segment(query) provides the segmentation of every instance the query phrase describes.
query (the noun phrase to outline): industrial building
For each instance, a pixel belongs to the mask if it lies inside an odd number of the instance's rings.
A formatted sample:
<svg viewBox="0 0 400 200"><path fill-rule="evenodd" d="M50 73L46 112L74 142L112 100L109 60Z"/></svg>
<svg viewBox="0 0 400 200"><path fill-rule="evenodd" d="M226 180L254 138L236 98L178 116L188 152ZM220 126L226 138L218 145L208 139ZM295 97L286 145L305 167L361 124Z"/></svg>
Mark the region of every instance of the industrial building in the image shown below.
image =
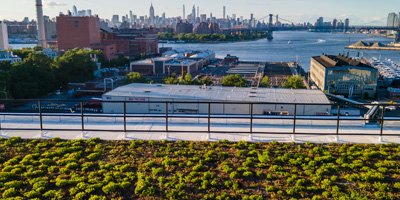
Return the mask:
<svg viewBox="0 0 400 200"><path fill-rule="evenodd" d="M130 65L130 72L138 72L144 75L149 75L166 74L170 75L173 73L179 74L186 73L194 75L200 71L209 61L215 59L215 52L209 51L196 51L179 49L177 50L168 51L163 53L163 57L161 57L131 62Z"/></svg>
<svg viewBox="0 0 400 200"><path fill-rule="evenodd" d="M327 92L353 97L357 97L361 98L365 97L372 98L376 94L378 75L378 70L370 66L340 54L339 56L327 55L322 54L321 56L312 57L311 59L310 76L312 81L323 91L329 91Z"/></svg>
<svg viewBox="0 0 400 200"><path fill-rule="evenodd" d="M189 85L175 85L145 84L133 83L115 89L103 95L103 112L106 113L123 113L124 108L123 103L119 102L113 103L109 101L126 101L126 112L130 114L163 114L166 110L166 103L148 103L151 102L172 102L168 104L168 113L173 114L208 114L208 104L203 102L230 102L261 103L272 103L270 104L253 104L253 114L258 115L293 115L295 109L295 105L289 105L297 103L310 105L297 105L297 115L330 115L331 109L331 105L311 105L314 104L330 104L330 102L324 94L320 90L290 89L268 88L241 88L214 86L210 87ZM227 115L234 114L250 114L251 104L211 104L211 114L223 114ZM172 103L174 102L196 102L194 103Z"/></svg>

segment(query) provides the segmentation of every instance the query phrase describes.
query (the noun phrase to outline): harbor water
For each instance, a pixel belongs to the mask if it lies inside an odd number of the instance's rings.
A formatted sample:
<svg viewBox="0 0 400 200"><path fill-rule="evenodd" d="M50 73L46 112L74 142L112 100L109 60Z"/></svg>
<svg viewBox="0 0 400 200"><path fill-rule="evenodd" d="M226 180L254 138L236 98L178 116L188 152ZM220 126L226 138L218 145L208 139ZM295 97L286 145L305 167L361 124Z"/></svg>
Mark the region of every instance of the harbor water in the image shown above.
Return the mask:
<svg viewBox="0 0 400 200"><path fill-rule="evenodd" d="M303 31L281 31L279 32L274 32L274 39L270 41L264 39L254 41L227 43L195 43L173 44L159 44L160 47L187 48L205 50L209 49L215 51L218 58L222 58L229 54L239 57L240 60L245 61L290 62L298 60L303 68L307 71L309 70L311 57L321 55L322 53L336 55L340 53L354 57L361 56L368 58L375 57L384 59L389 58L395 62L400 64L400 55L399 51L358 50L348 49L344 48L361 40L368 42L380 42L386 44L392 43L394 39L382 37L371 37L367 34L354 34L332 33L311 32Z"/></svg>

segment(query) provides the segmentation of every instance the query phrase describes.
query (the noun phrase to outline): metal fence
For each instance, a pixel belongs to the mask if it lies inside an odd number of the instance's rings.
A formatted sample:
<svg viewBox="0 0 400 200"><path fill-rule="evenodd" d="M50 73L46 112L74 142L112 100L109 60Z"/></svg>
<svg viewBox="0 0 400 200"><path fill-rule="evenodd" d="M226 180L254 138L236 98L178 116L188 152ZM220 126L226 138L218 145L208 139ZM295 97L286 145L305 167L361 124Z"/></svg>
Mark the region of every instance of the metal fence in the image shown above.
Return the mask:
<svg viewBox="0 0 400 200"><path fill-rule="evenodd" d="M358 135L381 136L400 136L400 131L394 133L385 134L384 129L385 122L400 122L400 117L395 117L385 118L385 108L393 105L380 104L379 113L376 118L367 120L362 117L351 117L341 116L340 112L341 108L348 107L359 107L360 104L313 104L291 103L242 102L217 102L203 101L199 102L181 101L147 101L141 103L157 104L161 104L165 106L165 113L159 114L131 114L127 113L127 105L139 102L123 101L101 101L95 102L95 104L110 103L119 103L123 105L123 112L116 114L93 113L93 110L86 109L85 105L94 102L88 101L45 100L0 100L0 105L3 105L0 110L0 130L29 130L52 131L98 131L121 132L153 132L216 133L247 134L281 134L310 135L310 133L300 132L296 130L300 121L312 120L315 121L335 121L336 125L336 133L311 133L317 135ZM289 132L274 132L254 131L254 120L288 120L292 121L293 130ZM371 134L355 133L345 133L340 131L341 123L345 121L364 121L373 122L380 127L380 132ZM212 119L229 119L248 120L248 131L212 131ZM207 130L170 130L170 120L175 118L196 119L203 119L207 121ZM269 115L254 115L254 105L272 105L270 104L289 105L294 106L294 112L287 116ZM123 126L118 129L109 130L99 129L90 129L85 126L85 117L89 118L109 118L122 119ZM79 118L79 129L45 128L44 126L43 117L66 117ZM165 130L129 130L127 120L133 118L139 118L146 119L146 122L151 122L155 119L160 119L165 120ZM328 106L337 107L338 111L336 116L301 116L297 115L297 107L306 106ZM207 114L174 114L170 113L168 108L170 104L206 104L208 109ZM5 119L11 116L14 117L39 117L39 128L2 127L2 119L4 125ZM228 104L244 104L250 106L250 112L238 115L230 115L212 114L212 105L225 105ZM43 110L49 102L65 103L67 109ZM376 104L361 104L364 106L376 106ZM18 109L22 106L26 109Z"/></svg>

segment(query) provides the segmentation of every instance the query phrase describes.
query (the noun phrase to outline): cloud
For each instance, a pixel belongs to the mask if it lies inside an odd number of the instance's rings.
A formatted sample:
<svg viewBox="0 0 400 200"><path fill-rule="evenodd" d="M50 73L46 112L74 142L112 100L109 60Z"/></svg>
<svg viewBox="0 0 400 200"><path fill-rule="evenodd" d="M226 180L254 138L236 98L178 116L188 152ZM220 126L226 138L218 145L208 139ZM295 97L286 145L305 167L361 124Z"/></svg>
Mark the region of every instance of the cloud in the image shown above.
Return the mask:
<svg viewBox="0 0 400 200"><path fill-rule="evenodd" d="M54 1L45 1L43 2L44 6L44 7L49 8L54 8L63 7L67 5L67 4Z"/></svg>

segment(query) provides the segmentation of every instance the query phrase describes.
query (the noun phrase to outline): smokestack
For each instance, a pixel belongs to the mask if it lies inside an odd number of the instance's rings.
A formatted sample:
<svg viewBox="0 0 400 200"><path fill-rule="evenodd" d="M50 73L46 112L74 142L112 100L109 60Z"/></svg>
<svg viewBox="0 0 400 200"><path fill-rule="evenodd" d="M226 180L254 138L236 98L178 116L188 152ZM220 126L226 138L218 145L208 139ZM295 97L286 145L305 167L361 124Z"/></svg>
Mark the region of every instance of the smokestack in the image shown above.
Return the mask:
<svg viewBox="0 0 400 200"><path fill-rule="evenodd" d="M38 45L44 48L47 48L47 44L45 36L44 20L43 13L42 4L42 0L36 0L36 6L37 16L38 34Z"/></svg>

